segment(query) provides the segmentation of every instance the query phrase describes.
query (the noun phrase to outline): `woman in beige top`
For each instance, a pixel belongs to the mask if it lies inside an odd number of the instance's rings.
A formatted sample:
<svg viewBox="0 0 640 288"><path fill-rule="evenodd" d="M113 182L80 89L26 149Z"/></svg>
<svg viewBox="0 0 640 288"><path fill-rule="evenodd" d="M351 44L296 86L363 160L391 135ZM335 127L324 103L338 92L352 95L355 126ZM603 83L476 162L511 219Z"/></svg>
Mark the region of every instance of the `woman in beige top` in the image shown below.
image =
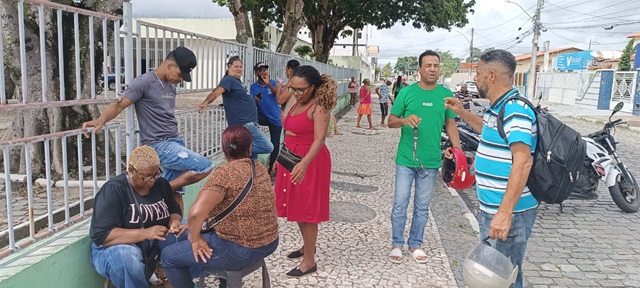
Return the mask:
<svg viewBox="0 0 640 288"><path fill-rule="evenodd" d="M215 230L201 231L204 223L222 212L237 198L252 174L251 158L252 137L248 129L241 126L231 126L222 133L222 144L227 163L214 170L200 192L189 212L188 220L189 234L189 242L185 241L179 242L164 249L161 257L163 266L171 284L175 287L193 287L192 277L197 277L205 266L230 270L240 270L252 262L267 257L276 250L278 243L278 226L275 205L275 195L266 169L261 163L256 163L252 189L248 193L245 199L225 218L215 225ZM220 287L226 287L226 282L221 279Z"/></svg>

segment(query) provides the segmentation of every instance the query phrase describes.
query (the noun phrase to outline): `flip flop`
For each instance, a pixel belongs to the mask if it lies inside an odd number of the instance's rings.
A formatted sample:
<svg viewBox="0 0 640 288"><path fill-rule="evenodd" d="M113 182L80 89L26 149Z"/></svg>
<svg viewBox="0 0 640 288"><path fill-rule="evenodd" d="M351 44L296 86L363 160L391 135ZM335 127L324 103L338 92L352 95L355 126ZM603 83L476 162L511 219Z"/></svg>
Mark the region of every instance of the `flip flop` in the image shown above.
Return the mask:
<svg viewBox="0 0 640 288"><path fill-rule="evenodd" d="M389 260L390 261L395 264L399 264L402 263L402 259L403 255L402 249L397 247L394 247L391 251L388 256ZM400 257L401 259L399 260L391 258L392 257Z"/></svg>
<svg viewBox="0 0 640 288"><path fill-rule="evenodd" d="M419 264L423 264L427 262L428 261L426 253L420 248L418 248L411 252L411 254L413 259ZM422 260L420 259L418 259L418 257L422 257L426 258Z"/></svg>

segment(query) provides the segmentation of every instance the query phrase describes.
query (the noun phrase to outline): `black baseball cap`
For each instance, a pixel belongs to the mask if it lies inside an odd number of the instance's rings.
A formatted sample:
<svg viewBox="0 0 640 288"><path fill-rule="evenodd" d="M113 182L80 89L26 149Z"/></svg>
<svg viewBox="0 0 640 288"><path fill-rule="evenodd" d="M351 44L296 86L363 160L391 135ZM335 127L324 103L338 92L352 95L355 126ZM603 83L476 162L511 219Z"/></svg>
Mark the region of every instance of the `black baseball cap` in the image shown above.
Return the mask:
<svg viewBox="0 0 640 288"><path fill-rule="evenodd" d="M262 62L259 62L254 66L253 70L256 71L260 69L264 68L268 69L269 67L269 66Z"/></svg>
<svg viewBox="0 0 640 288"><path fill-rule="evenodd" d="M195 54L189 49L181 46L176 48L176 49L172 51L174 60L179 67L181 72L181 75L184 81L188 82L192 82L191 76L191 72L193 68L197 66L197 60Z"/></svg>

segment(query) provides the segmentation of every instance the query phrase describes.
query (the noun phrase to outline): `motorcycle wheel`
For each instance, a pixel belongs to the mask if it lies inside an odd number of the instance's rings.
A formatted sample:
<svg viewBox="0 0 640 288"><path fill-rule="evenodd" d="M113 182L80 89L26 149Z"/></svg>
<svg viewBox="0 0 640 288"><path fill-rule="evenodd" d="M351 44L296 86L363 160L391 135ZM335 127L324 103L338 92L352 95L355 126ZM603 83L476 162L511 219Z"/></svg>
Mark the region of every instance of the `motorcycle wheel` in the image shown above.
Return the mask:
<svg viewBox="0 0 640 288"><path fill-rule="evenodd" d="M638 196L640 192L640 188L634 176L627 169L627 173L630 175L630 179L625 179L621 173L615 186L609 187L609 191L614 201L619 208L625 212L630 213L634 213L638 211L640 207L640 200Z"/></svg>

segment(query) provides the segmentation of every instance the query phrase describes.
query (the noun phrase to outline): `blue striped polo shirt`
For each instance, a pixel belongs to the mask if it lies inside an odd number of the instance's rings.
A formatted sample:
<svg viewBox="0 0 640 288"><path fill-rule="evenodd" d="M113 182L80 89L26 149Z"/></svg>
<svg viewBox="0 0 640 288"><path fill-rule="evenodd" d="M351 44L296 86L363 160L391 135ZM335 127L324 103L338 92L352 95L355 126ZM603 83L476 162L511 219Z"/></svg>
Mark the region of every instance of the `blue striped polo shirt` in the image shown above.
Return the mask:
<svg viewBox="0 0 640 288"><path fill-rule="evenodd" d="M532 155L535 151L537 138L537 129L535 113L529 106L522 101L510 98L518 95L517 89L512 89L501 97L486 110L483 119L483 126L480 143L476 155L475 167L476 173L476 188L480 209L491 214L496 213L503 199L512 166L512 154L509 146L514 143L520 142L530 146ZM514 214L538 207L538 202L529 191L529 187L525 187L522 194L514 209ZM503 105L506 105L503 122L506 139L501 137L496 126L498 113Z"/></svg>

